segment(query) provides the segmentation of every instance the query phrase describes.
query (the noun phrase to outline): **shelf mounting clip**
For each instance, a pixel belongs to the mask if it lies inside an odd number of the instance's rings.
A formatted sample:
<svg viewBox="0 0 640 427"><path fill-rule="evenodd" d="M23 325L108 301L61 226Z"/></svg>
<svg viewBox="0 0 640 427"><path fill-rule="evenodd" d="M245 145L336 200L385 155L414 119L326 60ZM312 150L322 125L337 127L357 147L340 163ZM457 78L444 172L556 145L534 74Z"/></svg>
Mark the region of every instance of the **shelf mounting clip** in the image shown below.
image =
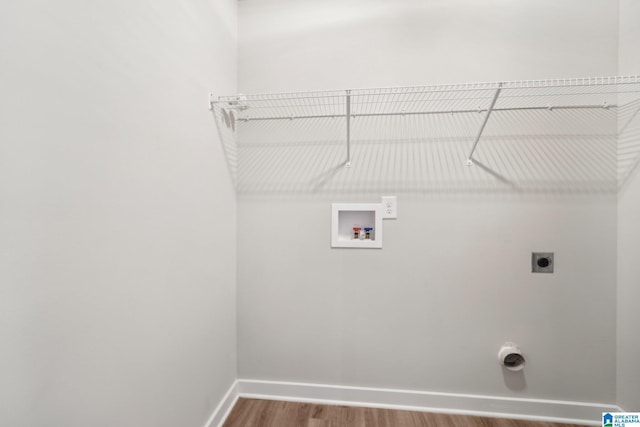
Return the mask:
<svg viewBox="0 0 640 427"><path fill-rule="evenodd" d="M212 111L214 110L214 103L218 100L214 97L213 93L209 93L209 97L208 108L211 112Z"/></svg>

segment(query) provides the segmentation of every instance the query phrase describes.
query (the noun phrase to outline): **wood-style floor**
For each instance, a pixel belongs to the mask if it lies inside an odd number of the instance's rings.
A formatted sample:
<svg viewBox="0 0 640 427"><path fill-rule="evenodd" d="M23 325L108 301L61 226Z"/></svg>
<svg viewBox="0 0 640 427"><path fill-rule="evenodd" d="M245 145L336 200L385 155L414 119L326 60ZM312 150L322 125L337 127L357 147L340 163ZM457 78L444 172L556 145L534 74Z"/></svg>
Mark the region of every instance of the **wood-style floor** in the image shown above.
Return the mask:
<svg viewBox="0 0 640 427"><path fill-rule="evenodd" d="M232 410L223 427L440 427L444 426L459 427L579 427L572 424L563 424L471 416L455 415L410 411L305 403L240 398Z"/></svg>

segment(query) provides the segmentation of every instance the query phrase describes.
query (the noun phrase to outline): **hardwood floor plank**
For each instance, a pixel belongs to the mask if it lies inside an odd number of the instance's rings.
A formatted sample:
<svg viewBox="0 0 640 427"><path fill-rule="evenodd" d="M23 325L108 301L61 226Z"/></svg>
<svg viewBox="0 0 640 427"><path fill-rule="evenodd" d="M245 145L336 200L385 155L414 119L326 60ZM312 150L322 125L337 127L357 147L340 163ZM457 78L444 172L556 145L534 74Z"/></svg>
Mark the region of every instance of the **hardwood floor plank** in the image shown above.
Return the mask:
<svg viewBox="0 0 640 427"><path fill-rule="evenodd" d="M312 418L308 422L306 426L309 427L337 427L336 423L330 420L328 420Z"/></svg>
<svg viewBox="0 0 640 427"><path fill-rule="evenodd" d="M398 410L337 405L324 405L320 404L240 398L232 410L223 427L399 427L522 427L580 427L576 425L485 417Z"/></svg>

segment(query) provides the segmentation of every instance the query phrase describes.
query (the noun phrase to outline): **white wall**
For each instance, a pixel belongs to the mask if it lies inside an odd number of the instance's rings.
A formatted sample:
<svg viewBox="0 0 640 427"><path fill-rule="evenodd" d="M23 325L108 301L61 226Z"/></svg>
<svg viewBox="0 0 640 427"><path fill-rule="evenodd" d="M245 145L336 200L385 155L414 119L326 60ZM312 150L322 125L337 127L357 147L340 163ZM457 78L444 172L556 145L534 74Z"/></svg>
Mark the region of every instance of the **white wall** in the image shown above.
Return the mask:
<svg viewBox="0 0 640 427"><path fill-rule="evenodd" d="M0 122L0 402L0 424L8 426L136 426L202 426L236 377L235 324L235 199L212 118L206 107L208 91L236 92L236 4L233 0L164 2L132 1L100 2L34 0L23 2L3 2L0 8Z"/></svg>
<svg viewBox="0 0 640 427"><path fill-rule="evenodd" d="M638 223L640 216L640 177L637 169L640 153L640 118L636 117L620 136L621 148L625 153L634 152L634 159L631 163L629 176L622 185L618 201L618 295L617 318L618 339L617 354L617 399L620 406L629 411L640 409L640 369L637 364L640 359L640 337L637 332L640 324L640 312L637 308L637 303L640 299L640 265L637 259L640 249L640 227ZM640 35L640 29L637 24L640 14L640 3L630 0L620 0L620 35L619 68L620 74L640 74L640 56L637 45Z"/></svg>
<svg viewBox="0 0 640 427"><path fill-rule="evenodd" d="M247 93L272 91L332 89L506 80L513 80L610 75L615 72L617 53L617 3L606 0L534 1L491 0L478 3L470 0L452 0L349 1L239 0L240 21L239 78L240 89Z"/></svg>
<svg viewBox="0 0 640 427"><path fill-rule="evenodd" d="M380 194L336 192L321 196L302 194L242 195L238 207L238 339L239 377L589 401L615 402L615 318L600 311L616 305L616 199L612 194L488 194L484 192L451 194L442 188L432 192L399 195L399 219L385 222L385 241L383 250L333 250L329 248L330 202L376 201ZM243 0L239 4L239 90L244 93L259 92L603 75L617 74L617 8L605 0L555 2L551 1L351 1ZM505 375L496 362L497 349L506 339L519 343L529 360L523 376ZM556 251L555 275L530 274L530 251Z"/></svg>

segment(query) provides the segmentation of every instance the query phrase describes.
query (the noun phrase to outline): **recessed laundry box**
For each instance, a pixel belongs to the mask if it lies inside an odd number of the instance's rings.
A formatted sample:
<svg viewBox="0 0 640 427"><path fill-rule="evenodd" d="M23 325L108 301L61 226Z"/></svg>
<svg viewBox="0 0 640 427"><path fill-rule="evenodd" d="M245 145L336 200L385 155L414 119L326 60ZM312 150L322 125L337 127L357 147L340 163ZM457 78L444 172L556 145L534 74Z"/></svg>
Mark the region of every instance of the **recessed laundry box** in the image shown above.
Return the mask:
<svg viewBox="0 0 640 427"><path fill-rule="evenodd" d="M332 204L332 217L331 246L338 248L382 248L382 204Z"/></svg>

